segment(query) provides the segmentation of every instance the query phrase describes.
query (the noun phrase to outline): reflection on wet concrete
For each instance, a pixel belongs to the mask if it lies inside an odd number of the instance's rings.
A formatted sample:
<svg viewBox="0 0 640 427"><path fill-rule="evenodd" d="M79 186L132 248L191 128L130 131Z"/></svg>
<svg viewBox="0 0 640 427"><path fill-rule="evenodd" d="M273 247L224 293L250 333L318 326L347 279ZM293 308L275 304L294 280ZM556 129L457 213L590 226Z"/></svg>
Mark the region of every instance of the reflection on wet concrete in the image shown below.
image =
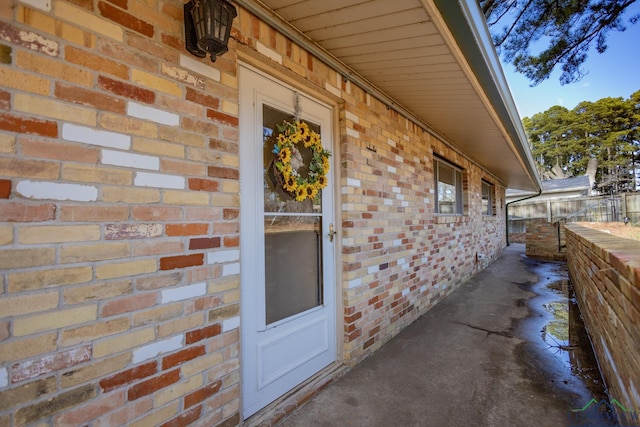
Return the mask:
<svg viewBox="0 0 640 427"><path fill-rule="evenodd" d="M522 260L530 271L538 277L537 283L517 283L523 288L535 294L527 303L531 315L519 323L517 335L525 341L519 347L519 356L525 369L529 369L535 384L545 393L550 393L559 400L566 402L568 407L566 425L579 426L611 426L618 425L614 414L609 405L601 404L590 405L590 402L608 402L605 384L602 379L592 347L570 282L566 263L537 260L523 256Z"/></svg>

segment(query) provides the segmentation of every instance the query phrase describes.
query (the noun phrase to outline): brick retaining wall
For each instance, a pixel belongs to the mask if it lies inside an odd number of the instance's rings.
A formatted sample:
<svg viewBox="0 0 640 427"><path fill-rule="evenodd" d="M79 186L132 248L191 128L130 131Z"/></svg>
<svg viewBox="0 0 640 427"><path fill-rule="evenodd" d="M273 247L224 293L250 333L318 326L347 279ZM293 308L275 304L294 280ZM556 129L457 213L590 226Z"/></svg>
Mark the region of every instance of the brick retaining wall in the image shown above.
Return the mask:
<svg viewBox="0 0 640 427"><path fill-rule="evenodd" d="M611 398L619 401L628 409L637 413L640 407L640 332L638 326L640 322L640 242L619 237L575 224L566 224L568 264L571 280L574 286L580 309L593 344L597 358Z"/></svg>
<svg viewBox="0 0 640 427"><path fill-rule="evenodd" d="M566 260L566 255L564 249L559 250L557 226L553 223L551 223L544 219L535 219L527 221L526 227L526 256L548 259L559 261ZM561 246L565 245L565 239L564 232L561 228Z"/></svg>

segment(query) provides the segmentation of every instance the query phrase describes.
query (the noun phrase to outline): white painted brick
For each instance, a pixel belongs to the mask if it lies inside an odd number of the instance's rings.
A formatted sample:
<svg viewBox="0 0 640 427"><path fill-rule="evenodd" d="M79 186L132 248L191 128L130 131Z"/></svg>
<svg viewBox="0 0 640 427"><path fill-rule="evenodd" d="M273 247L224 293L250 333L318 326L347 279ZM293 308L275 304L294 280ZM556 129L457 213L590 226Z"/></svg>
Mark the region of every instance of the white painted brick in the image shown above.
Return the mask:
<svg viewBox="0 0 640 427"><path fill-rule="evenodd" d="M424 293L427 289L427 285L422 285L420 288L420 293Z"/></svg>
<svg viewBox="0 0 640 427"><path fill-rule="evenodd" d="M113 132L98 130L82 126L65 123L64 122L62 130L62 138L69 141L86 143L87 144L120 149L129 149L131 145L131 138L130 136Z"/></svg>
<svg viewBox="0 0 640 427"><path fill-rule="evenodd" d="M339 88L332 85L327 82L324 87L325 87L326 90L339 97L341 97L342 94L340 89Z"/></svg>
<svg viewBox="0 0 640 427"><path fill-rule="evenodd" d="M189 56L181 54L180 57L180 66L191 70L197 73L207 77L212 80L219 82L221 77L220 71L218 69L214 68L206 63L204 63Z"/></svg>
<svg viewBox="0 0 640 427"><path fill-rule="evenodd" d="M240 265L239 263L235 263L233 264L226 264L223 266L223 270L222 275L224 276L228 276L235 275L240 273Z"/></svg>
<svg viewBox="0 0 640 427"><path fill-rule="evenodd" d="M379 271L379 266L377 265L369 267L368 268L368 274L371 274L375 273Z"/></svg>
<svg viewBox="0 0 640 427"><path fill-rule="evenodd" d="M353 246L355 243L355 239L353 238L348 238L346 237L341 240L343 246Z"/></svg>
<svg viewBox="0 0 640 427"><path fill-rule="evenodd" d="M403 196L405 195L399 194L396 196L397 201L398 200L404 200L405 197Z"/></svg>
<svg viewBox="0 0 640 427"><path fill-rule="evenodd" d="M211 252L207 254L207 263L210 264L222 263L236 261L240 259L240 250L227 250L225 251L221 251Z"/></svg>
<svg viewBox="0 0 640 427"><path fill-rule="evenodd" d="M179 335L165 340L153 342L153 343L142 346L133 351L133 363L136 364L155 357L161 354L170 352L182 348L182 335Z"/></svg>
<svg viewBox="0 0 640 427"><path fill-rule="evenodd" d="M185 189L185 178L178 176L144 172L137 172L133 183L137 186L162 188L179 189Z"/></svg>
<svg viewBox="0 0 640 427"><path fill-rule="evenodd" d="M353 279L348 282L348 287L349 289L361 286L362 284L362 278L355 278L357 279Z"/></svg>
<svg viewBox="0 0 640 427"><path fill-rule="evenodd" d="M166 303L194 298L200 296L206 295L206 284L207 283L203 282L190 285L174 288L167 289L162 291L161 296L161 302Z"/></svg>
<svg viewBox="0 0 640 427"><path fill-rule="evenodd" d="M405 296L409 294L410 290L407 288L406 288L402 290L402 296Z"/></svg>
<svg viewBox="0 0 640 427"><path fill-rule="evenodd" d="M96 201L98 196L98 189L94 186L75 184L45 182L33 181L20 181L16 187L16 191L23 196L27 198L36 199L64 200L83 201Z"/></svg>
<svg viewBox="0 0 640 427"><path fill-rule="evenodd" d="M396 173L397 169L396 168L392 166L388 166L387 168L388 172L392 173Z"/></svg>
<svg viewBox="0 0 640 427"><path fill-rule="evenodd" d="M3 388L7 386L8 384L8 373L7 368L0 368L0 388Z"/></svg>
<svg viewBox="0 0 640 427"><path fill-rule="evenodd" d="M355 130L350 128L346 128L346 131L347 135L355 138L359 138L360 137L359 132Z"/></svg>
<svg viewBox="0 0 640 427"><path fill-rule="evenodd" d="M402 245L402 241L401 239L397 239L393 241L393 246L395 247L400 246Z"/></svg>
<svg viewBox="0 0 640 427"><path fill-rule="evenodd" d="M407 201L402 201L401 203L401 207L405 207L409 206L409 202Z"/></svg>
<svg viewBox="0 0 640 427"><path fill-rule="evenodd" d="M396 142L393 140L389 138L388 140L387 138L387 142L390 146L395 147L396 147Z"/></svg>
<svg viewBox="0 0 640 427"><path fill-rule="evenodd" d="M347 186L356 187L361 187L361 181L357 179L349 178L347 178Z"/></svg>
<svg viewBox="0 0 640 427"><path fill-rule="evenodd" d="M227 332L229 331L240 327L240 317L238 316L233 318L227 319L223 321L222 330L223 332Z"/></svg>
<svg viewBox="0 0 640 427"><path fill-rule="evenodd" d="M51 0L21 0L21 2L29 5L33 7L44 11L49 12L51 11Z"/></svg>
<svg viewBox="0 0 640 427"><path fill-rule="evenodd" d="M159 170L160 166L160 158L153 156L136 154L127 152L108 150L102 150L101 156L102 158L101 163L106 164L140 169Z"/></svg>
<svg viewBox="0 0 640 427"><path fill-rule="evenodd" d="M269 48L263 44L259 42L257 42L257 51L263 55L280 64L284 63L282 62L282 56L275 51Z"/></svg>
<svg viewBox="0 0 640 427"><path fill-rule="evenodd" d="M128 102L127 114L132 117L149 120L157 123L172 126L179 126L179 116L176 114L133 102Z"/></svg>
<svg viewBox="0 0 640 427"><path fill-rule="evenodd" d="M384 205L390 206L393 205L393 200L389 199L384 199Z"/></svg>
<svg viewBox="0 0 640 427"><path fill-rule="evenodd" d="M351 121L355 123L359 123L359 117L356 115L348 111L345 114L346 119Z"/></svg>
<svg viewBox="0 0 640 427"><path fill-rule="evenodd" d="M392 192L397 193L401 193L401 189L398 187L392 187Z"/></svg>
<svg viewBox="0 0 640 427"><path fill-rule="evenodd" d="M397 265L402 265L406 263L406 259L404 258L399 258L397 261Z"/></svg>

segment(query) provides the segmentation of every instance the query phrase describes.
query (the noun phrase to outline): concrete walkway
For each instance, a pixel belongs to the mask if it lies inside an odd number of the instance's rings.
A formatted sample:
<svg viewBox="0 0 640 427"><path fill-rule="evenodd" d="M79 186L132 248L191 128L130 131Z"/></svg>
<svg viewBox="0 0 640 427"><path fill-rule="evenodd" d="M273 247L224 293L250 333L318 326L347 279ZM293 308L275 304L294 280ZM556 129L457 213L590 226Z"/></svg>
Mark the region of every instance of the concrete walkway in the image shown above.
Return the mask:
<svg viewBox="0 0 640 427"><path fill-rule="evenodd" d="M301 408L282 421L278 426L557 426L576 425L569 420L570 409L583 407L592 396L579 379L571 376L571 368L555 360L561 348L553 349L541 339L541 321L546 316L530 303L545 295L537 291L555 270L564 268L563 264L542 262L524 257L524 245L515 244L506 248L502 257L429 311L376 353L364 361Z"/></svg>

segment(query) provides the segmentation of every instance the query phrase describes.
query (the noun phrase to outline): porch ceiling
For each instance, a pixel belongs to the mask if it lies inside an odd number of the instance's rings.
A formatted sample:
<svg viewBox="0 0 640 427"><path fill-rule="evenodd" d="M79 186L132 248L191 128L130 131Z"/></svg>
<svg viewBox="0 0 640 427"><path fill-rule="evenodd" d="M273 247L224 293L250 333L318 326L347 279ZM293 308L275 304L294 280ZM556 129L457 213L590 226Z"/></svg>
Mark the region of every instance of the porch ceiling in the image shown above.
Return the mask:
<svg viewBox="0 0 640 427"><path fill-rule="evenodd" d="M398 107L419 120L499 178L505 186L522 189L537 190L539 183L513 101L507 87L503 88L493 75L482 46L458 2L450 0L262 0L263 4L337 59L356 75L374 86ZM483 21L481 31L487 31ZM499 69L499 77L505 78Z"/></svg>

